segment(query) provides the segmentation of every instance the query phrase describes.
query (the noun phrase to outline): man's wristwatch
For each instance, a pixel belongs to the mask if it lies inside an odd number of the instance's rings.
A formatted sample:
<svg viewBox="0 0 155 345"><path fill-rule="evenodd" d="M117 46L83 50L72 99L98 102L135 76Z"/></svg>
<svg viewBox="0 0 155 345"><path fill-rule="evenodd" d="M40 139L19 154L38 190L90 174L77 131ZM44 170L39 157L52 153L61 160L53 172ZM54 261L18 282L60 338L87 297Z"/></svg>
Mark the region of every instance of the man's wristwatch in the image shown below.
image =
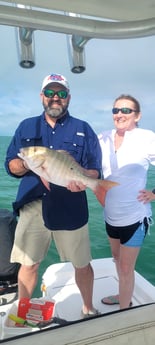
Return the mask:
<svg viewBox="0 0 155 345"><path fill-rule="evenodd" d="M155 194L155 189L154 190L153 188L152 193Z"/></svg>

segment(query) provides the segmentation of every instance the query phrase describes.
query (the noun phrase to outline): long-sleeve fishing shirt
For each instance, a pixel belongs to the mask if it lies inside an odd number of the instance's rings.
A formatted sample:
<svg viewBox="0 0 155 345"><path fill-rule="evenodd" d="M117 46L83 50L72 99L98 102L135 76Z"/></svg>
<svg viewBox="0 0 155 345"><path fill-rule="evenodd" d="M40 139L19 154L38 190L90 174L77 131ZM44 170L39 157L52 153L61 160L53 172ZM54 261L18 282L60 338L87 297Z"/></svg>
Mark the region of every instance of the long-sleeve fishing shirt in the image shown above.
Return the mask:
<svg viewBox="0 0 155 345"><path fill-rule="evenodd" d="M67 111L67 114L57 121L55 127L53 128L46 122L44 111L40 116L29 118L21 122L16 131L8 148L6 158L5 166L8 173L13 176L19 178L19 177L12 174L9 169L9 162L13 159L18 157L17 155L21 147L36 146L44 146L56 150L65 150L70 153L81 166L87 169L94 169L101 172L101 150L97 136L87 122L74 118ZM53 185L51 188L51 192L48 192L38 176L31 171L28 171L21 179L16 199L13 205L14 211L18 214L20 208L25 204L37 199L42 198L44 222L47 227L54 230L59 229L59 230L64 229L72 230L82 226L88 222L88 208L86 194L85 192L81 192L75 193L71 192L65 188Z"/></svg>

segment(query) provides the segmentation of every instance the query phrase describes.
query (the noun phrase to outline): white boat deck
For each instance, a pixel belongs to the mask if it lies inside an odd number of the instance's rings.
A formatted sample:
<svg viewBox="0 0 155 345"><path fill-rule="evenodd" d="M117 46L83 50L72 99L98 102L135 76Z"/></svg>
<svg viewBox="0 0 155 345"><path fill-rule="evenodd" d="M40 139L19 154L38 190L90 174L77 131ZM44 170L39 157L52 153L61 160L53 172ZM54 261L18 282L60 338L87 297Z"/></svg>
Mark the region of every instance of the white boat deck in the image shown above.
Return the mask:
<svg viewBox="0 0 155 345"><path fill-rule="evenodd" d="M70 321L80 320L81 316L82 301L80 293L75 283L74 274L74 269L70 263L58 263L48 267L43 276L43 285L45 289L43 296L46 300L54 300L56 304L54 316ZM103 305L100 300L105 296L116 294L118 293L118 280L115 268L115 265L111 257L106 259L96 259L91 262L94 270L94 305L103 315L115 311L119 310L119 305ZM11 305L5 305L0 307L0 314L6 311L6 315L0 319L0 342L4 339L31 332L35 333L38 329L16 327L14 322L7 317L9 313L17 314L18 301L16 301ZM155 302L155 287L135 271L135 288L132 300L134 307L139 305ZM52 324L53 328L57 324Z"/></svg>
<svg viewBox="0 0 155 345"><path fill-rule="evenodd" d="M82 300L78 289L75 283L74 274L74 269L70 263L65 264L61 263L62 264L56 264L49 266L43 276L43 283L46 287L46 291L44 295L50 299L54 299L56 303L55 313L57 317L63 318L69 321L80 319L81 315ZM105 296L114 295L118 293L118 279L117 274L115 269L115 265L112 258L106 258L104 259L96 259L92 261L92 265L94 270L94 306L102 313L106 313L114 311L119 309L119 305L113 305L111 306L102 304L101 299ZM140 275L135 271L135 287L133 296L132 300L133 306L141 305L142 304L151 303L155 301L155 287L146 280Z"/></svg>

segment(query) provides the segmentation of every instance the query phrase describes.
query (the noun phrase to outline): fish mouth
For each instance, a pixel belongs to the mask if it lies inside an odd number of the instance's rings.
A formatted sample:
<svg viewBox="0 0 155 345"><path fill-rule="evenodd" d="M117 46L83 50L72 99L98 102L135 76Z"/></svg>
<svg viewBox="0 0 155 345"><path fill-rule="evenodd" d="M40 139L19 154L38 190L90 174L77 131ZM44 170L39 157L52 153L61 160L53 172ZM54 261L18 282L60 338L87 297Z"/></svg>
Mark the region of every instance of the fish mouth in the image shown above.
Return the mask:
<svg viewBox="0 0 155 345"><path fill-rule="evenodd" d="M45 152L44 147L25 147L27 148L22 148L18 151L20 151L20 153L18 153L18 156L25 161L28 165L29 166L33 166L33 168L37 168L42 167L45 160Z"/></svg>

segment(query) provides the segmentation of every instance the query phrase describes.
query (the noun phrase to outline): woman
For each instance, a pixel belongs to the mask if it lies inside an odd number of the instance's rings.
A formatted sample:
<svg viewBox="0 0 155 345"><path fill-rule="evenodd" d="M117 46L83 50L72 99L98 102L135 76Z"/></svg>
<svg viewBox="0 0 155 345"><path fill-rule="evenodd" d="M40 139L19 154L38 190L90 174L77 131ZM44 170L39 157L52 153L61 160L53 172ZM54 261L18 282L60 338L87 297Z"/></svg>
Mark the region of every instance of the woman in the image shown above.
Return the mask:
<svg viewBox="0 0 155 345"><path fill-rule="evenodd" d="M136 260L145 237L150 223L152 214L150 202L155 200L155 193L146 190L147 172L150 164L155 165L155 133L150 130L147 130L138 128L138 123L141 117L140 106L138 101L133 97L129 95L121 95L116 99L112 110L114 123L116 129L109 131L105 131L99 135L99 139L103 154L103 158L102 162L104 178L118 182L119 185L109 190L106 195L105 201L104 216L106 228L111 248L112 255L114 258L119 279L119 295L105 297L100 301L105 304L120 304L120 309L128 308L131 304L134 286L134 271Z"/></svg>

